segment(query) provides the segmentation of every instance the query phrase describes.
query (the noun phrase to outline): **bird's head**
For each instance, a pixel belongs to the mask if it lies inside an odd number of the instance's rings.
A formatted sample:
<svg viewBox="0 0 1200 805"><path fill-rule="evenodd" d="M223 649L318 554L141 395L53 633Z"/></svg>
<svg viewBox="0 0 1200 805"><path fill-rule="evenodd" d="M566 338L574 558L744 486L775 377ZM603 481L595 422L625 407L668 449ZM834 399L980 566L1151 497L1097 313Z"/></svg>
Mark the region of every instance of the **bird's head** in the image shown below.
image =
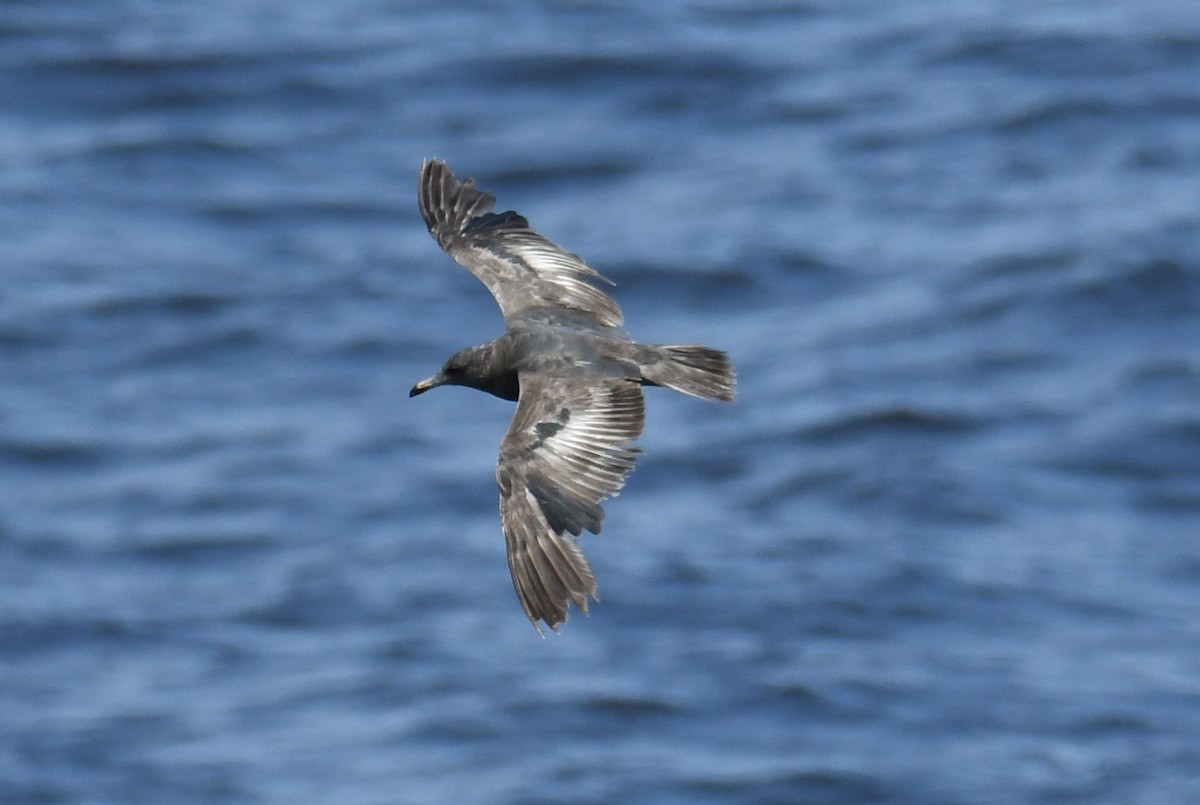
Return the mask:
<svg viewBox="0 0 1200 805"><path fill-rule="evenodd" d="M415 384L410 391L410 397L414 397L438 386L447 385L457 385L482 388L487 384L490 372L490 359L492 349L490 345L482 345L461 350L450 357L444 364L438 373Z"/></svg>

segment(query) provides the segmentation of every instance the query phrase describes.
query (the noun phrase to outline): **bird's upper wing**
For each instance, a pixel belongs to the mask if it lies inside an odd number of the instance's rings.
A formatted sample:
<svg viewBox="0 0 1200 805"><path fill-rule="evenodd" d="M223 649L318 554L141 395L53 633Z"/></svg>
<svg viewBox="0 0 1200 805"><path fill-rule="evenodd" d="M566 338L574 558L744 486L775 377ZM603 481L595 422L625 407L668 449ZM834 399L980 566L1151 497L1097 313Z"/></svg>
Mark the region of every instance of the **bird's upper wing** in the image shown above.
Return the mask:
<svg viewBox="0 0 1200 805"><path fill-rule="evenodd" d="M494 296L506 320L510 321L524 311L535 307L558 306L580 311L606 325L620 326L624 319L616 302L588 280L608 281L576 255L568 252L531 229L526 219L514 211L494 213L495 197L475 187L473 178L459 183L444 162L433 160L423 163L420 180L419 203L422 215L432 235L450 256L477 276Z"/></svg>
<svg viewBox="0 0 1200 805"><path fill-rule="evenodd" d="M630 444L642 434L645 420L642 388L631 381L522 374L520 397L513 421L501 445L496 477L500 488L500 510L513 582L524 609L536 627L540 619L552 628L567 620L569 600L586 613L588 596L596 597L596 581L576 538L584 529L599 534L604 516L600 501L620 491L640 452Z"/></svg>

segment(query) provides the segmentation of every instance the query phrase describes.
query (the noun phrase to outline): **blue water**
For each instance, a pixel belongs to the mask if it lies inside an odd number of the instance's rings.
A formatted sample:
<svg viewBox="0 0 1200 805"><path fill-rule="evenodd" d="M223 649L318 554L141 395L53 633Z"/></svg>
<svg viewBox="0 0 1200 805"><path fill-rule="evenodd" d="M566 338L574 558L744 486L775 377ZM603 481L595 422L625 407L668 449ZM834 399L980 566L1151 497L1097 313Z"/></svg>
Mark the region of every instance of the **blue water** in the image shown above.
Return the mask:
<svg viewBox="0 0 1200 805"><path fill-rule="evenodd" d="M28 1L0 5L0 802L9 803L1194 803L1200 800L1200 11L1192 0L1037 2L862 2L460 3ZM632 334L643 341L708 343L729 350L739 367L740 402L726 407L651 389L644 458L599 536L585 539L604 601L544 640L529 626L510 587L492 471L512 405L465 388L408 399L406 390L457 348L496 336L503 323L484 288L440 253L418 218L414 184L422 158L441 156L613 279Z"/></svg>

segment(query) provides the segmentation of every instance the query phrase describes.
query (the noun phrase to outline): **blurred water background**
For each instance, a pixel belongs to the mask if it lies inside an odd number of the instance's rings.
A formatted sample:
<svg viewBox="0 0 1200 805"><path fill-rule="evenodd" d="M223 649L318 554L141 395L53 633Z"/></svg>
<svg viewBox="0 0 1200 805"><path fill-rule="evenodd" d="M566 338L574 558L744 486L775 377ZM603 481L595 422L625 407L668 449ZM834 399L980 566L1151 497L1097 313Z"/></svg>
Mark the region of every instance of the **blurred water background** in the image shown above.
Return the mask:
<svg viewBox="0 0 1200 805"><path fill-rule="evenodd" d="M14 0L0 6L0 795L3 803L1196 803L1200 796L1200 10L1192 0L1017 2L524 2ZM415 207L415 178L422 158L442 157L613 279L633 336L643 341L708 343L730 350L739 368L741 401L725 407L651 389L644 458L599 536L586 539L604 602L545 641L528 625L510 588L492 470L512 405L463 388L408 400L407 389L457 348L494 337L503 325L491 297L428 238Z"/></svg>

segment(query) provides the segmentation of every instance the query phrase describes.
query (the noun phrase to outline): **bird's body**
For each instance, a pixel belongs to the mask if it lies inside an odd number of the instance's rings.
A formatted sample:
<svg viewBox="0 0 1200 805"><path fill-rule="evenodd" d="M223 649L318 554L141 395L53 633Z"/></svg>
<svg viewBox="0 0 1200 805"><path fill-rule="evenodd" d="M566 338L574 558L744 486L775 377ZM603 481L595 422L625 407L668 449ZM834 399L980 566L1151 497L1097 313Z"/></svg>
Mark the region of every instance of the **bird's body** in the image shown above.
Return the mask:
<svg viewBox="0 0 1200 805"><path fill-rule="evenodd" d="M507 400L517 401L519 396L519 377L521 373L572 375L634 379L638 377L635 357L639 347L620 330L588 327L585 331L564 322L550 310L539 320L515 322L504 335L486 344L471 348L466 352L491 369L494 363L496 371L475 377L469 385ZM587 327L586 320L580 320L579 325Z"/></svg>
<svg viewBox="0 0 1200 805"><path fill-rule="evenodd" d="M526 613L536 626L539 620L554 628L567 620L569 600L586 612L588 596L596 598L596 581L576 539L584 530L599 533L603 520L602 500L619 492L640 451L631 444L641 435L645 421L642 385L661 385L703 398L732 400L734 377L726 355L708 347L639 344L622 329L623 317L615 301L591 281L604 279L580 259L540 236L516 212L493 213L494 197L475 188L472 180L457 182L445 164L436 160L423 165L419 197L422 216L443 249L482 280L499 303L508 329L500 338L453 354L439 373L414 385L410 397L447 383L472 387L518 403L514 419L501 445L497 470L501 515L514 584Z"/></svg>

